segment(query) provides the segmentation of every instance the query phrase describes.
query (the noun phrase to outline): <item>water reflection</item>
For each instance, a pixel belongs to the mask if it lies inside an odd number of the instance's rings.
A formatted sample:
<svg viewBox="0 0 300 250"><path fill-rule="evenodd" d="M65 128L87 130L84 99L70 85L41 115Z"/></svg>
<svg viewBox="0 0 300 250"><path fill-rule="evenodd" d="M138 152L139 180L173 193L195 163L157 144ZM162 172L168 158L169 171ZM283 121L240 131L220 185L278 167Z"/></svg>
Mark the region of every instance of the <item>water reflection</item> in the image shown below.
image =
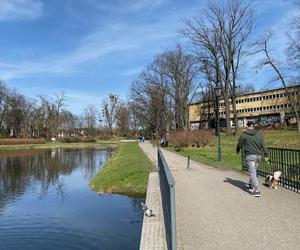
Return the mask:
<svg viewBox="0 0 300 250"><path fill-rule="evenodd" d="M40 189L39 197L41 198L46 196L50 185L56 188L57 193L63 200L64 196L64 180L63 176L68 175L76 169L80 168L83 172L85 181L89 182L94 175L98 172L100 167L104 164L107 159L109 152L93 148L85 149L59 149L37 150L29 150L10 152L0 152L0 210L6 203L10 203L20 195L21 195L30 187L38 185Z"/></svg>
<svg viewBox="0 0 300 250"><path fill-rule="evenodd" d="M109 157L109 152L93 148L87 149L61 149L7 152L0 152L0 249L121 249L125 250L138 249L139 245L142 224L141 222L143 214L140 205L141 199L135 199L119 195L105 195L101 197L95 192L91 191L87 185L90 181L102 167Z"/></svg>

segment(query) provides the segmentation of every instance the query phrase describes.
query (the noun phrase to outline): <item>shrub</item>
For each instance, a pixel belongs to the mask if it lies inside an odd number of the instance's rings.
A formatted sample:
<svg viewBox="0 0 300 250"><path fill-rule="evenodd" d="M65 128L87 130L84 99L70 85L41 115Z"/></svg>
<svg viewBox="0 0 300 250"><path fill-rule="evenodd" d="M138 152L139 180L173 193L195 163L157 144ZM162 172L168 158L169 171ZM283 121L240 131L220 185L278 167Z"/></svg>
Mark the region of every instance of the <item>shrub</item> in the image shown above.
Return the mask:
<svg viewBox="0 0 300 250"><path fill-rule="evenodd" d="M4 139L0 139L0 145L12 145L29 144L45 144L46 141L44 139L40 139L24 138L8 138Z"/></svg>
<svg viewBox="0 0 300 250"><path fill-rule="evenodd" d="M82 141L80 137L59 137L57 140L62 143L77 143Z"/></svg>
<svg viewBox="0 0 300 250"><path fill-rule="evenodd" d="M90 137L61 137L56 139L58 140L58 141L62 143L77 143L81 142L85 143L92 142L96 142L97 140L96 138Z"/></svg>
<svg viewBox="0 0 300 250"><path fill-rule="evenodd" d="M97 139L92 137L84 137L83 139L82 137L82 142L86 142L84 143L91 142L97 142Z"/></svg>
<svg viewBox="0 0 300 250"><path fill-rule="evenodd" d="M213 130L203 129L204 130L188 131L182 131L184 130L171 132L169 135L169 140L171 144L175 147L175 150L180 150L184 147L192 146L195 147L204 147L212 144L214 137L214 135Z"/></svg>

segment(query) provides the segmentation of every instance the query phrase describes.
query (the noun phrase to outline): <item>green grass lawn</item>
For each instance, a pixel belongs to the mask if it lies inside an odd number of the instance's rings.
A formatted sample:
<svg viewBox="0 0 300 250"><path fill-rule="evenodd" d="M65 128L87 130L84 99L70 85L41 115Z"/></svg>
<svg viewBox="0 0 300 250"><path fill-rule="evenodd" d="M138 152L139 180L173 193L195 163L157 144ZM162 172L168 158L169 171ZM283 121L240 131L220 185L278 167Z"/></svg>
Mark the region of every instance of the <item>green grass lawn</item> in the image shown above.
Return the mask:
<svg viewBox="0 0 300 250"><path fill-rule="evenodd" d="M241 156L236 154L236 146L238 137L233 136L229 136L221 135L222 159L222 163L217 162L217 138L213 146L209 146L202 148L192 148L194 147L185 148L181 151L176 153L187 157L189 154L193 160L205 163L212 166L224 168L232 168L237 170L241 170ZM300 149L300 133L293 131L264 131L261 132L265 139L267 147L287 148L292 149ZM175 152L173 147L169 147L168 149Z"/></svg>
<svg viewBox="0 0 300 250"><path fill-rule="evenodd" d="M145 196L147 188L148 175L150 170L152 169L152 164L148 158L139 147L137 142L130 142L128 143L120 143L118 149L114 152L112 157L106 163L103 168L93 180L91 181L90 186L94 191L101 192L106 192L113 193L124 194L132 196Z"/></svg>
<svg viewBox="0 0 300 250"><path fill-rule="evenodd" d="M53 148L65 148L69 147L73 148L90 147L112 147L120 143L116 140L99 140L96 142L90 142L82 143L84 142L74 143L70 143L52 142L48 142L44 144L26 144L6 145L0 145L0 150L7 150L34 149Z"/></svg>

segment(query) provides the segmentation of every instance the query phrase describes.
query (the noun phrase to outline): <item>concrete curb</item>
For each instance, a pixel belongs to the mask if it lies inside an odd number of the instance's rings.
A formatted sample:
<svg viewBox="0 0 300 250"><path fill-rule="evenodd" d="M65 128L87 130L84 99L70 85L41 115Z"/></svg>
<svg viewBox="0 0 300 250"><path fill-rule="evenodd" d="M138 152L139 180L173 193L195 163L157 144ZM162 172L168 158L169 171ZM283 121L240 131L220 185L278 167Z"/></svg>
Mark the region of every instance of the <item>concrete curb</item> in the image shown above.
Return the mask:
<svg viewBox="0 0 300 250"><path fill-rule="evenodd" d="M146 198L146 205L151 209L152 209L155 216L149 217L144 215L143 222L142 232L140 246L140 250L162 250L167 249L167 246L165 234L165 229L161 197L159 181L159 176L158 172L151 172L149 175L147 191Z"/></svg>

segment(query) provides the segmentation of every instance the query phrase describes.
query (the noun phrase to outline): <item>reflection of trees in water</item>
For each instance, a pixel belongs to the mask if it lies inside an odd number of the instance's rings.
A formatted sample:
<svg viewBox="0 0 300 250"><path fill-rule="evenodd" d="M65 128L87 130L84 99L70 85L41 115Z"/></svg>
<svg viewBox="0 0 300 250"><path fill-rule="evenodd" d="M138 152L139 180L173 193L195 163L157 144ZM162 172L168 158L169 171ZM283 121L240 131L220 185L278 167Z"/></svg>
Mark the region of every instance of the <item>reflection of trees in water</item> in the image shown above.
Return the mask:
<svg viewBox="0 0 300 250"><path fill-rule="evenodd" d="M64 197L64 179L60 176L68 175L76 169L83 169L85 179L89 180L95 175L101 165L106 161L108 156L107 152L89 148L90 149L57 149L47 150L23 151L16 154L0 155L0 208L17 195L23 194L28 187L39 184L41 188L40 198L46 195L50 186L54 186L59 196Z"/></svg>

